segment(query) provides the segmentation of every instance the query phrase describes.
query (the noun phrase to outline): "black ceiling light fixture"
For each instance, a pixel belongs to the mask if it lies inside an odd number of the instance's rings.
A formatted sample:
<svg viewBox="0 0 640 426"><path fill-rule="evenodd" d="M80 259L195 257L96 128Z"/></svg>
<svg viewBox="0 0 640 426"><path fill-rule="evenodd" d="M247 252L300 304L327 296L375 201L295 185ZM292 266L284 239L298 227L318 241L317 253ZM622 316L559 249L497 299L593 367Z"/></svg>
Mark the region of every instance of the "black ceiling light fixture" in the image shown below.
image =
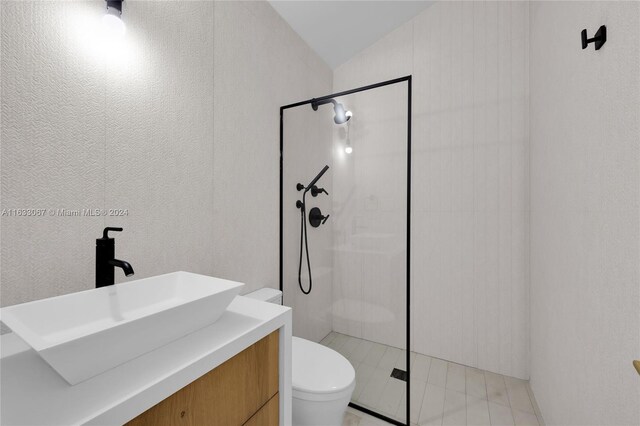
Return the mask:
<svg viewBox="0 0 640 426"><path fill-rule="evenodd" d="M103 19L103 23L109 35L117 37L123 37L126 31L126 27L122 19L122 8L123 0L106 0L106 13Z"/></svg>
<svg viewBox="0 0 640 426"><path fill-rule="evenodd" d="M316 111L320 105L331 103L333 104L335 116L334 117L334 122L337 124L343 124L347 122L352 116L351 111L345 111L344 106L340 103L336 102L332 97L327 99L317 100L314 99L311 104L314 111Z"/></svg>

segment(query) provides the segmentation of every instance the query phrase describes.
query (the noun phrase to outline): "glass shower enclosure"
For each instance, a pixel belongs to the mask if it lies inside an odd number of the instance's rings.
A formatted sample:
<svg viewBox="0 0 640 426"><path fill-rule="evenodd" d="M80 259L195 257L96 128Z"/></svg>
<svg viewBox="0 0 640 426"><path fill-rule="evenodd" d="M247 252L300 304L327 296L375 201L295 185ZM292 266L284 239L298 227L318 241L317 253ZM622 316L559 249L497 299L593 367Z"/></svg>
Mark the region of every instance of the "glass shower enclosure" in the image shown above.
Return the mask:
<svg viewBox="0 0 640 426"><path fill-rule="evenodd" d="M409 268L411 113L411 76L407 76L284 106L280 110L280 287L283 292L284 304L293 308L293 335L328 346L342 354L356 370L356 386L351 399L351 406L396 424L408 424L410 369L411 361L409 319L410 315Z"/></svg>

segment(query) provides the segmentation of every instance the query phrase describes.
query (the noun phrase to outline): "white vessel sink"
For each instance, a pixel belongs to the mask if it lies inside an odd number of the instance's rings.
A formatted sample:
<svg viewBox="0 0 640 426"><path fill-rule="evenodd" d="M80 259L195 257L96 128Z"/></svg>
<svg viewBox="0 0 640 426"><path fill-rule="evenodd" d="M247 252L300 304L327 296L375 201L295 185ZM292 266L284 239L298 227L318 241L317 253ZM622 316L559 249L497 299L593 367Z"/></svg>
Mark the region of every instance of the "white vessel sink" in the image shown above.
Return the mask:
<svg viewBox="0 0 640 426"><path fill-rule="evenodd" d="M28 344L71 385L76 384L215 322L239 292L243 284L216 278L184 272L167 274L8 307L0 309L0 320Z"/></svg>

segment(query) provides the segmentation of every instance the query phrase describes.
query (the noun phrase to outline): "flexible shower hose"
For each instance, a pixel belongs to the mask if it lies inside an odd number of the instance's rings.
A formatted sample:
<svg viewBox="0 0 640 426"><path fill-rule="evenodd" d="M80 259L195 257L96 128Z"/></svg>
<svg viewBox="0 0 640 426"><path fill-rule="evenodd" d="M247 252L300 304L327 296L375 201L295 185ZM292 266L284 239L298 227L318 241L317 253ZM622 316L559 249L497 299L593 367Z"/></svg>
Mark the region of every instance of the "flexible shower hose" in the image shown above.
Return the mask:
<svg viewBox="0 0 640 426"><path fill-rule="evenodd" d="M305 295L309 294L312 289L312 277L309 252L308 247L307 227L306 222L306 195L309 190L313 188L316 183L324 174L329 169L329 165L325 165L315 178L305 187L301 184L296 185L298 190L304 189L301 205L299 206L301 210L301 230L300 251L300 255L298 273L298 281L300 289ZM301 274L303 254L303 245L306 252L307 265L309 276L309 288L305 291L302 284Z"/></svg>
<svg viewBox="0 0 640 426"><path fill-rule="evenodd" d="M306 218L306 205L305 203L306 191L303 196L302 204L300 208L301 212L301 229L300 248L300 252L298 274L298 281L300 289L306 296L311 292L312 288L312 277L308 244ZM309 285L308 290L305 291L302 282L301 275L303 256L303 246L306 252L306 256L309 278Z"/></svg>

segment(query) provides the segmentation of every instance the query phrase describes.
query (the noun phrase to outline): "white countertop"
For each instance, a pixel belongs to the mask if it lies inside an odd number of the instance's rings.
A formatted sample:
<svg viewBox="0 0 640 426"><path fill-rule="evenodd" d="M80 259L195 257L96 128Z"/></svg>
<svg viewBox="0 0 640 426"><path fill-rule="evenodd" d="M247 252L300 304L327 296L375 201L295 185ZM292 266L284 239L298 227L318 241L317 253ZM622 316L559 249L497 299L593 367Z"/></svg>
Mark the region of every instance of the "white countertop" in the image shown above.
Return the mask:
<svg viewBox="0 0 640 426"><path fill-rule="evenodd" d="M291 335L291 309L286 307L239 296L234 300L218 321L211 325L72 387L60 376L27 345L13 333L0 336L0 424L5 425L28 425L123 424L140 414L275 330L284 327L285 333L281 333L281 385L282 398L285 402L289 394L290 372L286 369ZM286 405L280 423L289 416Z"/></svg>

